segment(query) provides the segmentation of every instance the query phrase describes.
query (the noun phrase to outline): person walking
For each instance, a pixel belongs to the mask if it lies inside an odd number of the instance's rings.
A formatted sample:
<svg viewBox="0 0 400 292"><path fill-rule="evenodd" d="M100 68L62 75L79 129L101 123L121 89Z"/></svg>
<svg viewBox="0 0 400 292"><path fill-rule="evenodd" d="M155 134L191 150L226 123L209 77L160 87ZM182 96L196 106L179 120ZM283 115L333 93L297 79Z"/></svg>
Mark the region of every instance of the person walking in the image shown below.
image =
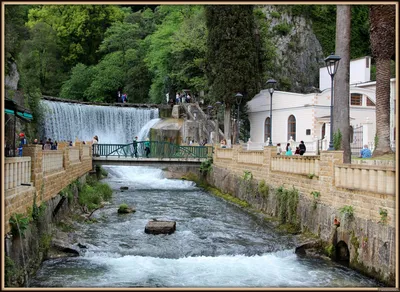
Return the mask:
<svg viewBox="0 0 400 292"><path fill-rule="evenodd" d="M93 156L101 156L98 153L98 137L96 134L93 138L92 142L93 146Z"/></svg>
<svg viewBox="0 0 400 292"><path fill-rule="evenodd" d="M146 158L149 158L149 155L151 151L150 149L150 145L149 138L147 138L144 144L145 150Z"/></svg>
<svg viewBox="0 0 400 292"><path fill-rule="evenodd" d="M279 142L277 145L277 155L281 155L282 151L281 145Z"/></svg>
<svg viewBox="0 0 400 292"><path fill-rule="evenodd" d="M137 159L138 157L137 145L137 141L138 137L136 135L133 141L133 154Z"/></svg>
<svg viewBox="0 0 400 292"><path fill-rule="evenodd" d="M304 141L300 141L299 148L299 153L300 155L304 155L304 154L306 151L306 147L304 143Z"/></svg>
<svg viewBox="0 0 400 292"><path fill-rule="evenodd" d="M19 135L20 139L19 143L19 147L17 148L19 156L22 156L23 146L27 144L27 138L26 140L25 135L24 133L20 133Z"/></svg>

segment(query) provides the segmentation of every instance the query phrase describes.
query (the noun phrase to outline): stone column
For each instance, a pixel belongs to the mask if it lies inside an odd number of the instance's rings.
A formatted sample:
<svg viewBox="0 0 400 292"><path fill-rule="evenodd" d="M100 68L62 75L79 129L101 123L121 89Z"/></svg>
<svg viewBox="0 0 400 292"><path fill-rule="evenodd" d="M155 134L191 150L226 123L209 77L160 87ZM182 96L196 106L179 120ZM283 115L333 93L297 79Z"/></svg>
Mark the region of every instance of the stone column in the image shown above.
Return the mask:
<svg viewBox="0 0 400 292"><path fill-rule="evenodd" d="M343 164L343 151L321 151L320 158L320 170L319 179L321 186L321 192L325 195L330 195L330 196L334 195L333 193L335 185L335 164Z"/></svg>
<svg viewBox="0 0 400 292"><path fill-rule="evenodd" d="M34 144L27 144L29 145L24 145L23 150L23 156L31 156L31 180L33 185L36 189L36 203L40 205L43 196L42 192L42 188L44 183L43 178L43 154L42 145Z"/></svg>
<svg viewBox="0 0 400 292"><path fill-rule="evenodd" d="M263 151L263 169L265 170L266 176L266 180L268 179L270 174L271 168L272 153L276 153L276 146L264 146Z"/></svg>

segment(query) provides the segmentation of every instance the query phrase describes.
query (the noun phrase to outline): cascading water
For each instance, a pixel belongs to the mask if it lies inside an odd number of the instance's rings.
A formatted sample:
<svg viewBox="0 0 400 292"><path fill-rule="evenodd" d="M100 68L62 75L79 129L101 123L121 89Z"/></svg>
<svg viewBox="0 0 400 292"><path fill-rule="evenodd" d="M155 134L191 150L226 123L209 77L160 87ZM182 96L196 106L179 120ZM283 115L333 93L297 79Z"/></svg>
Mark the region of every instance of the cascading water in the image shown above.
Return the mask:
<svg viewBox="0 0 400 292"><path fill-rule="evenodd" d="M41 105L43 109L45 117L42 132L42 137L50 138L54 141L75 141L76 138L83 141L91 141L94 135L99 136L99 143L128 143L132 142L133 138L138 135L144 126L155 118L158 122L159 113L158 109L150 109L126 107L87 105L75 103L70 103L42 100Z"/></svg>
<svg viewBox="0 0 400 292"><path fill-rule="evenodd" d="M189 181L169 179L164 178L162 170L150 167L128 166L104 166L109 174L104 181L110 185L113 190L112 202L92 215L99 221L93 224L77 223L75 232L79 241L87 247L79 257L54 259L46 261L31 282L29 287L193 287L377 287L378 283L348 268L329 261L315 258L297 256L294 252L295 243L292 235L276 233L269 223L208 193ZM152 219L176 221L176 231L170 235L153 235L144 233L145 224ZM137 209L135 213L121 215L117 213L118 207L124 203ZM121 186L127 186L128 190L120 191Z"/></svg>

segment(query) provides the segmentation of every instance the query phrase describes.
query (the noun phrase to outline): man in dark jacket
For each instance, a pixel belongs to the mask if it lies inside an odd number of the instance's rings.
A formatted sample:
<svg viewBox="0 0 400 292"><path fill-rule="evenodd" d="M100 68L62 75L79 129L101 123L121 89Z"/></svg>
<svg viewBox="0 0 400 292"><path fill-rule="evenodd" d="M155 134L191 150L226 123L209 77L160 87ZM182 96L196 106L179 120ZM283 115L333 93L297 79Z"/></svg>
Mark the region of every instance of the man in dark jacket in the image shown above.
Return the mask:
<svg viewBox="0 0 400 292"><path fill-rule="evenodd" d="M299 145L300 151L299 149L299 154L302 155L306 152L306 147L304 143L304 141L301 141Z"/></svg>

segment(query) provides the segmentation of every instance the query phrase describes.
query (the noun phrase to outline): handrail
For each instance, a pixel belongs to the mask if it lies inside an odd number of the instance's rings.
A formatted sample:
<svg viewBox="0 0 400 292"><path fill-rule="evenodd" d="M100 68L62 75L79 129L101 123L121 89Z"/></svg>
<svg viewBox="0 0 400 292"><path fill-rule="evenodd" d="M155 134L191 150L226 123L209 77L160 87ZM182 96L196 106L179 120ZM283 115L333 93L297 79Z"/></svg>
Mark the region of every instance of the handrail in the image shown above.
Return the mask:
<svg viewBox="0 0 400 292"><path fill-rule="evenodd" d="M183 146L168 142L152 141L148 141L150 145L150 151L149 158L205 158L209 157L209 153L212 153L212 146ZM135 158L135 153L133 143L126 144L93 144L92 147L94 157L99 156L105 157L112 156L124 157L128 157ZM145 146L145 141L137 141L137 157L146 157Z"/></svg>

